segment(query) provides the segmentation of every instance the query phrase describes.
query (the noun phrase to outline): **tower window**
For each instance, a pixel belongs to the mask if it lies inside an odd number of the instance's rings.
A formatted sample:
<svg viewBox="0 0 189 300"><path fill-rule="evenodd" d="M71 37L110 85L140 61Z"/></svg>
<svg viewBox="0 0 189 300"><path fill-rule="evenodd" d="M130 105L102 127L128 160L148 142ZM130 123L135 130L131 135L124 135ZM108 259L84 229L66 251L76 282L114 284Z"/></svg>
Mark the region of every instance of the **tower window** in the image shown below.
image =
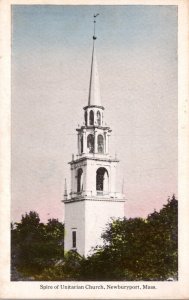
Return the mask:
<svg viewBox="0 0 189 300"><path fill-rule="evenodd" d="M85 111L85 116L84 114L85 122L86 127L87 125L87 111Z"/></svg>
<svg viewBox="0 0 189 300"><path fill-rule="evenodd" d="M90 125L94 125L94 113L91 109L89 117L90 121Z"/></svg>
<svg viewBox="0 0 189 300"><path fill-rule="evenodd" d="M73 230L72 233L72 248L76 248L76 230Z"/></svg>
<svg viewBox="0 0 189 300"><path fill-rule="evenodd" d="M101 125L101 115L99 111L97 111L97 124L100 125Z"/></svg>
<svg viewBox="0 0 189 300"><path fill-rule="evenodd" d="M89 153L94 153L94 135L90 134L89 134L87 138L87 148L89 149Z"/></svg>
<svg viewBox="0 0 189 300"><path fill-rule="evenodd" d="M98 135L98 153L104 153L104 139L102 135Z"/></svg>
<svg viewBox="0 0 189 300"><path fill-rule="evenodd" d="M83 171L80 167L80 169L78 169L77 178L77 192L81 192L83 189Z"/></svg>
<svg viewBox="0 0 189 300"><path fill-rule="evenodd" d="M81 153L83 153L83 135L81 135L81 141L80 139L81 145Z"/></svg>
<svg viewBox="0 0 189 300"><path fill-rule="evenodd" d="M102 191L106 193L108 193L108 172L105 168L101 167L97 170L96 175L96 190L98 191Z"/></svg>

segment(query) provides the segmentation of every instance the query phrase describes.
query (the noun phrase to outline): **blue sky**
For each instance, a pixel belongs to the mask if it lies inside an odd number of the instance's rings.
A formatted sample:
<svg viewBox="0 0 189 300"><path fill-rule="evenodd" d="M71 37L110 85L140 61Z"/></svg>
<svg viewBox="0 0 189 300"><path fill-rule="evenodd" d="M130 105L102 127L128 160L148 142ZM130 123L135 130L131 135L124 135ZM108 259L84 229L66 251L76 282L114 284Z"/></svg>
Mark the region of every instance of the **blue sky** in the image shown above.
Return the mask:
<svg viewBox="0 0 189 300"><path fill-rule="evenodd" d="M97 24L97 56L100 78L102 102L105 107L105 119L113 130L111 140L111 151L113 156L116 152L120 160L117 179L117 191L121 190L121 183L124 176L126 201L125 213L127 217L144 216L155 208L159 209L173 193L177 193L177 6L145 6L141 5L107 6L93 6L13 5L12 9L12 220L19 220L22 213L35 209L45 221L48 217L63 218L63 206L60 201L63 193L64 177L70 182L70 173L68 163L72 153L77 153L76 144L77 138L75 128L83 122L83 108L87 103L92 45L93 23L93 13L100 13Z"/></svg>

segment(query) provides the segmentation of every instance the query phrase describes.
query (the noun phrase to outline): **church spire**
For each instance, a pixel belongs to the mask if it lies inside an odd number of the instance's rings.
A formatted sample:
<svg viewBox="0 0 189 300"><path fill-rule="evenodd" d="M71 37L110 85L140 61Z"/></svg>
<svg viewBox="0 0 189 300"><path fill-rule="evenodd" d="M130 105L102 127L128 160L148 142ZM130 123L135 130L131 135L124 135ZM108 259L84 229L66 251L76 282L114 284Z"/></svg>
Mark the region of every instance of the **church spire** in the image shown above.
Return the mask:
<svg viewBox="0 0 189 300"><path fill-rule="evenodd" d="M84 107L84 123L76 129L77 133L77 137L78 153L76 158L72 157L70 164L71 170L71 192L67 196L67 189L65 181L64 205L65 203L65 237L64 248L65 252L72 250L76 251L82 256L87 257L90 253L91 249L103 243L101 236L104 228L106 228L106 224L110 222L112 218L116 219L124 217L124 199L122 194L116 192L116 169L118 162L117 158L112 158L109 150L109 141L111 134L111 129L104 121L104 108L100 102L99 83L97 66L95 54L95 46L96 40L95 25L98 14L94 16L94 30L90 81L88 105Z"/></svg>
<svg viewBox="0 0 189 300"><path fill-rule="evenodd" d="M96 14L95 16L94 14L94 26L93 43L92 56L91 67L90 80L89 89L88 106L93 106L93 105L97 106L101 106L100 88L99 81L98 69L96 57L95 52L95 42L97 38L95 34L96 24L96 17L100 14Z"/></svg>

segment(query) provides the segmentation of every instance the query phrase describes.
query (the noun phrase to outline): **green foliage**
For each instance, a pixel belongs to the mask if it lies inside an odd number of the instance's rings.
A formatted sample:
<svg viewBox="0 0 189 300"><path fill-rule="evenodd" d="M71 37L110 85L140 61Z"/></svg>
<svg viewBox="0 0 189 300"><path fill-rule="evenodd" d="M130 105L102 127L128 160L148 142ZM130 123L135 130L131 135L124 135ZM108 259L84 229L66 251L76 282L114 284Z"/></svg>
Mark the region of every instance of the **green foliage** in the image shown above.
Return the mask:
<svg viewBox="0 0 189 300"><path fill-rule="evenodd" d="M111 281L119 280L123 281L144 280L156 280L160 281L166 280L170 277L177 279L178 261L178 202L173 194L172 199L168 199L168 201L159 212L155 211L145 219L140 218L126 219L117 219L108 224L106 229L102 236L104 242L103 246L97 247L93 250L93 254L86 258L82 257L75 251L69 251L63 256L64 247L63 242L64 225L53 218L46 224L41 223L38 214L35 212L23 215L20 223L11 224L12 262L15 267L22 273L22 280L28 276L33 276L35 280L58 280L69 281L80 280Z"/></svg>
<svg viewBox="0 0 189 300"><path fill-rule="evenodd" d="M151 252L150 253L148 261L149 267L151 271L151 276L160 280L164 280L169 277L177 277L178 263L178 202L173 194L172 199L168 199L168 203L161 209L159 213L155 212L148 216L147 220L149 225L149 229L150 235L147 245ZM154 255L154 257L151 256Z"/></svg>
<svg viewBox="0 0 189 300"><path fill-rule="evenodd" d="M17 267L17 269L27 276L34 275L39 273L43 271L46 267L54 265L55 261L63 258L64 249L63 245L64 237L64 225L55 219L50 219L47 224L40 223L39 215L35 212L31 211L28 215L27 212L22 218L20 223L16 223L11 226L11 240L12 264Z"/></svg>
<svg viewBox="0 0 189 300"><path fill-rule="evenodd" d="M40 274L36 276L36 280L45 281L71 281L80 280L81 265L84 259L75 251L71 250L65 254L64 259L53 266L44 269L44 271Z"/></svg>
<svg viewBox="0 0 189 300"><path fill-rule="evenodd" d="M104 245L96 249L95 253L89 257L82 263L81 274L81 279L86 280L166 280L170 277L177 278L178 263L177 242L178 237L177 222L178 201L177 201L173 195L172 200L168 199L168 203L158 212L155 212L149 215L147 219L143 219L139 218L131 219L116 220L109 224L103 236L104 241Z"/></svg>

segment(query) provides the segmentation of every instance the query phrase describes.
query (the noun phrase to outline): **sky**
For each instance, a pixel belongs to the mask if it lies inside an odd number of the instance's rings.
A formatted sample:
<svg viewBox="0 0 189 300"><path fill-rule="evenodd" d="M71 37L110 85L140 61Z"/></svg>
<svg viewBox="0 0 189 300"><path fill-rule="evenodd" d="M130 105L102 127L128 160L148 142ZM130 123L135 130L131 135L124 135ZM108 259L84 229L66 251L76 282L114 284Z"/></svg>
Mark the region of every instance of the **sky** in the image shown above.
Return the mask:
<svg viewBox="0 0 189 300"><path fill-rule="evenodd" d="M110 152L120 160L117 170L117 192L121 191L124 177L124 192L126 197L125 210L125 217L145 217L155 209L159 210L173 193L177 194L177 146L178 142L177 127L177 6L125 5L121 6L65 5L12 5L12 106L11 112L12 124L11 167L12 195L11 199L12 221L20 221L21 215L32 210L36 211L44 223L51 217L64 221L64 205L61 201L64 193L64 181L67 177L68 190L70 186L70 167L68 163L71 159L72 153L77 154L77 134L75 129L84 122L83 107L87 105L92 47L93 23L93 14L99 13L96 30L97 37L96 48L99 73L102 104L105 108L105 120L112 130L110 141Z"/></svg>

